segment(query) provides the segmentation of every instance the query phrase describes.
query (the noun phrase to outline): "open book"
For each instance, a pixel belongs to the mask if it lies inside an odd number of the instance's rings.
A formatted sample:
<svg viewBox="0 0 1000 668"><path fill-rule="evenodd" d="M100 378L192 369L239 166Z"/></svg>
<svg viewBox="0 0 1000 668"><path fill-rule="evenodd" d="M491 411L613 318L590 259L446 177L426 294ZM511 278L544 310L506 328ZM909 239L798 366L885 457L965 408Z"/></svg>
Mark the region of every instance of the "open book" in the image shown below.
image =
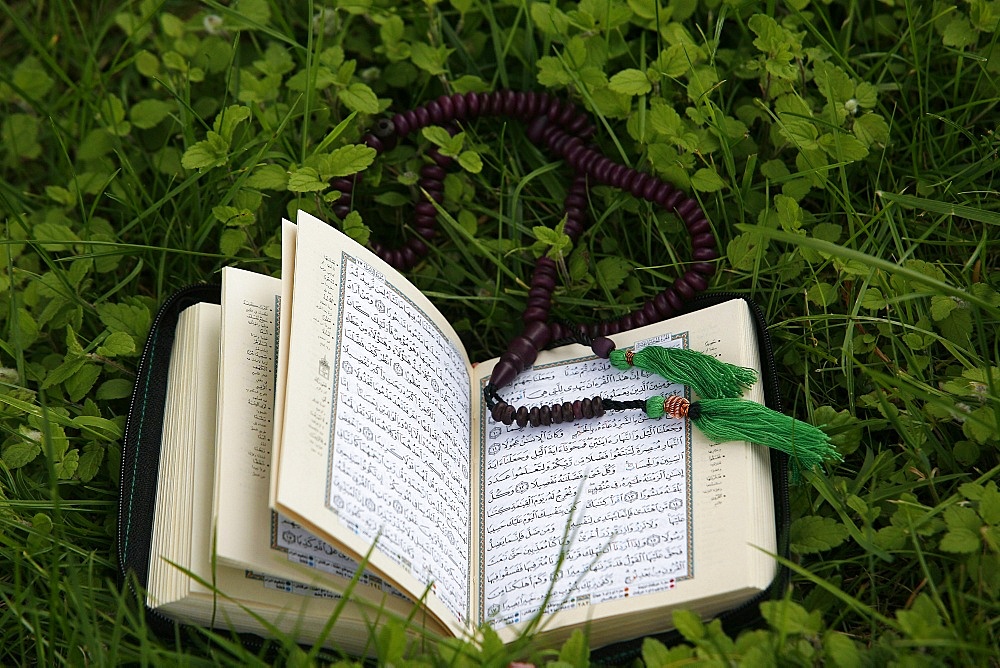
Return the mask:
<svg viewBox="0 0 1000 668"><path fill-rule="evenodd" d="M536 427L498 424L488 414L482 392L496 360L473 366L453 329L422 293L379 258L317 219L300 211L296 225L283 225L282 280L231 268L223 273L222 304L198 303L181 312L170 358L146 586L149 607L174 620L269 635L274 627L308 644L317 640L360 654L383 618L413 614L419 627L461 637L488 623L508 642L534 617L542 614L542 642L555 644L576 628L587 626L593 647L668 630L671 610L684 607L708 617L739 606L765 591L775 578L777 544L772 470L766 448L744 443L713 444L682 419L649 420L641 411L611 412L598 419ZM589 397L632 399L689 392L637 369L622 373L581 345L549 350L499 394L512 405L554 403ZM613 337L618 347L657 345L692 347L741 366L762 367L753 320L744 300L733 300ZM764 401L759 381L745 398Z"/></svg>

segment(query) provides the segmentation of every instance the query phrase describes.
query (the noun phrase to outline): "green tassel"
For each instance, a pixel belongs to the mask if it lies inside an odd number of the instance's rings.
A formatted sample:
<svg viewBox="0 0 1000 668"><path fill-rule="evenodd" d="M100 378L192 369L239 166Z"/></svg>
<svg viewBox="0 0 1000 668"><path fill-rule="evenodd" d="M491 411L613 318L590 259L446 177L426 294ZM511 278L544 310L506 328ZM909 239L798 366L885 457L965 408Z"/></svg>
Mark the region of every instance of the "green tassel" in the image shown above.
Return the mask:
<svg viewBox="0 0 1000 668"><path fill-rule="evenodd" d="M750 400L724 398L703 400L692 403L687 407L687 416L707 437L716 442L745 441L760 444L783 452L789 455L791 477L794 483L800 480L802 471L809 471L825 461L842 462L842 457L821 429ZM654 419L665 414L663 406L664 396L654 396L646 400L646 415Z"/></svg>
<svg viewBox="0 0 1000 668"><path fill-rule="evenodd" d="M706 354L691 349L681 348L668 348L657 346L648 346L635 352L631 361L633 366L659 375L673 382L689 386L700 397L706 399L733 398L741 397L744 391L756 382L757 376L755 370L726 363ZM630 367L627 357L627 351L613 350L610 354L610 361L617 369L626 370Z"/></svg>

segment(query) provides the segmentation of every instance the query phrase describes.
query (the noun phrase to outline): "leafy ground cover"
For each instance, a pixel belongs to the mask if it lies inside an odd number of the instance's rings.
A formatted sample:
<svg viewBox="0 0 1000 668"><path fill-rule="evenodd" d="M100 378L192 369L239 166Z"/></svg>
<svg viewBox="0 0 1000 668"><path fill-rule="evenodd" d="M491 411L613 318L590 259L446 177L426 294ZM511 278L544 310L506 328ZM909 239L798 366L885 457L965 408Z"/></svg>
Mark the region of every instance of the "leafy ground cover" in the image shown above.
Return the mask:
<svg viewBox="0 0 1000 668"><path fill-rule="evenodd" d="M222 265L277 271L277 220L299 207L317 213L359 240L406 235L416 173L428 145L444 143L463 165L446 179L444 238L410 276L456 323L474 357L494 357L515 332L533 257L554 247L561 262L556 314L570 321L631 310L682 274L687 242L677 219L606 188L593 190L592 227L575 247L560 232L558 214L567 171L535 148L517 124L476 123L457 141L432 131L375 163L357 143L364 129L389 109L407 109L445 93L509 88L548 91L571 98L595 114L598 142L610 156L678 183L701 200L725 251L711 288L754 295L769 315L788 409L831 433L846 460L794 490L791 540L793 579L785 598L761 606L767 627L733 636L682 613L674 619L687 642L671 648L647 641L642 657L649 666L691 661L851 665L996 664L1000 610L1000 342L1000 208L996 181L1000 2L893 0L658 0L341 2L66 2L0 2L0 296L0 663L228 662L243 664L266 660L213 633L184 646L149 632L134 594L115 583L114 530L121 437L135 365L156 306L172 289L213 277ZM486 638L480 647L431 642L404 650L400 628L389 628L377 641L381 660L460 664L529 658L583 666L589 659L585 639L577 636L558 652L533 656ZM339 221L330 177L366 169L364 207ZM318 658L279 640L276 658L296 665Z"/></svg>

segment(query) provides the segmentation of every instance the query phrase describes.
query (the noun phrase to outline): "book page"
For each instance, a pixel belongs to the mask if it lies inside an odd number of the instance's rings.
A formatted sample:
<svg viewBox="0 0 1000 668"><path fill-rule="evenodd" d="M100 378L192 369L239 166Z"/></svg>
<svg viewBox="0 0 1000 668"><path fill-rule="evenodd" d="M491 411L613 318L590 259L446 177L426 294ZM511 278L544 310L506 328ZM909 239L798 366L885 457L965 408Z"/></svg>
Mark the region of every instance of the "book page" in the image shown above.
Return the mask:
<svg viewBox="0 0 1000 668"><path fill-rule="evenodd" d="M429 589L428 608L458 632L465 629L471 614L469 556L471 537L470 442L471 427L470 364L455 332L427 299L387 264L318 219L299 212L285 418L277 485L276 509L316 533L332 537L353 556L364 555L375 542L370 565L417 598Z"/></svg>
<svg viewBox="0 0 1000 668"><path fill-rule="evenodd" d="M688 420L647 418L642 410L608 412L604 417L531 428L494 422L485 409L478 417L479 500L482 508L479 539L479 615L500 631L527 621L540 612L560 612L553 624L579 624L586 619L730 596L768 583L774 566L762 562L755 545L774 551L775 541L768 455L757 446L709 443ZM512 405L536 406L586 398L643 399L656 394L685 394L687 389L640 370L619 371L581 345L541 353L535 365L499 392ZM745 304L739 300L613 337L618 347L656 345L692 347L741 365L759 368L755 341ZM475 370L480 391L494 362ZM748 396L761 398L759 381Z"/></svg>
<svg viewBox="0 0 1000 668"><path fill-rule="evenodd" d="M223 269L221 345L217 343L221 357L218 420L213 524L216 528L216 554L220 562L233 567L265 572L272 576L303 580L342 592L360 568L357 561L289 519L271 510L269 503L270 470L265 477L259 473L272 463L272 434L269 427L276 418L275 380L280 378L280 319L283 281L272 277L229 267ZM404 615L413 604L404 594L367 570L360 576L355 595L381 601L384 594L394 597L393 608Z"/></svg>

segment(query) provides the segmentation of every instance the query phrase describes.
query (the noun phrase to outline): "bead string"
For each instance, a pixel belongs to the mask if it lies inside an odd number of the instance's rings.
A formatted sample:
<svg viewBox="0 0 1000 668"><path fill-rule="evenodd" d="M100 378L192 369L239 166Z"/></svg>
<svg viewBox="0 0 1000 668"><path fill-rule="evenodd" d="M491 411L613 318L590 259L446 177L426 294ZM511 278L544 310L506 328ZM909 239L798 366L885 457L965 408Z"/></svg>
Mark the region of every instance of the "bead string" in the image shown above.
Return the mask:
<svg viewBox="0 0 1000 668"><path fill-rule="evenodd" d="M392 149L401 138L433 124L457 133L459 123L489 116L519 120L527 125L527 138L565 161L574 174L564 202L565 219L564 232L575 245L584 229L590 185L610 185L675 213L684 223L691 238L692 261L683 275L636 311L615 319L575 327L548 321L556 279L556 263L544 255L536 261L522 318L524 327L520 335L512 339L495 367L486 390L486 402L493 418L506 424L544 425L603 415L605 411L645 407L645 401L617 401L598 397L544 406L514 408L501 399L496 390L510 383L523 369L534 362L539 351L556 342L572 340L590 345L598 357L607 358L616 345L606 336L663 320L682 310L683 304L705 289L716 268L711 262L719 257L716 239L698 202L661 178L632 169L607 157L590 141L595 130L588 117L573 104L543 93L506 91L445 95L426 104L377 122L362 140L379 154ZM426 153L432 162L421 167L417 185L431 200L416 203L413 226L417 234L395 249L373 241L373 251L389 264L403 271L413 267L430 251L426 243L437 237L437 204L443 203L445 170L453 160L434 147ZM332 209L341 220L351 212L355 185L361 180L361 173L352 177L334 179L330 185L342 193Z"/></svg>

